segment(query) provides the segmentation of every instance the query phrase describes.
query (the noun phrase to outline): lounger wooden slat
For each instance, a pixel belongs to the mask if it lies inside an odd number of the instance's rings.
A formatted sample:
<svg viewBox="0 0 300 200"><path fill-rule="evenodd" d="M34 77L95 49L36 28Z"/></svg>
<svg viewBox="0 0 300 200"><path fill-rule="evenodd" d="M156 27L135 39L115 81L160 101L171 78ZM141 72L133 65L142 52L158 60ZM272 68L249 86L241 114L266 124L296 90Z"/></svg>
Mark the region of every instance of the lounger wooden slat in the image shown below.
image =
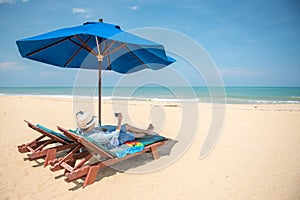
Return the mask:
<svg viewBox="0 0 300 200"><path fill-rule="evenodd" d="M116 157L113 152L110 152L100 146L95 144L84 137L80 136L69 131L61 127L57 128L64 133L68 137L73 139L83 147L89 150L90 154L85 157L77 164L74 166L69 166L68 162L72 159L72 155L67 156L60 161L55 164L51 170L56 167L56 168L65 169L65 177L66 175L65 182L71 182L81 178L85 178L83 185L83 188L91 184L95 181L98 171L103 168L142 154L146 152L151 152L153 156L153 159L158 159L159 157L157 150L157 147L162 145L168 140L166 139L162 140L149 145L145 146L144 150L141 151L134 154L129 154L122 158ZM93 154L101 155L104 160L99 161L91 164L86 164L93 156Z"/></svg>
<svg viewBox="0 0 300 200"><path fill-rule="evenodd" d="M30 128L42 134L42 136L40 136L32 141L31 142L20 145L17 146L20 153L28 153L27 155L27 159L32 160L33 160L45 157L44 167L45 166L47 166L52 159L55 159L56 155L56 153L62 151L74 148L78 145L77 144L68 139L64 136L59 137L59 133L54 134L49 130L45 128L40 125L36 125L26 120L24 120Z"/></svg>

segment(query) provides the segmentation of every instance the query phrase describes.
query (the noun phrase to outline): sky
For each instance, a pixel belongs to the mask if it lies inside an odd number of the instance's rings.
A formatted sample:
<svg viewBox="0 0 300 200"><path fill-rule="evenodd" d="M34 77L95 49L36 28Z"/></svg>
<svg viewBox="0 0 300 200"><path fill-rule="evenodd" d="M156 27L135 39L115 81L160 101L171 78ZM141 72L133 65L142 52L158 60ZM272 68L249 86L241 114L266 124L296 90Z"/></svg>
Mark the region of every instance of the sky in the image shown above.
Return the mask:
<svg viewBox="0 0 300 200"><path fill-rule="evenodd" d="M182 33L193 39L204 48L214 62L226 86L300 86L300 1L294 0L255 0L251 1L245 0L238 1L232 0L215 1L207 0L187 0L183 1L165 0L113 0L25 0L0 0L0 24L1 28L0 47L0 87L41 86L73 86L78 71L62 69L23 58L19 54L16 44L16 40L29 37L60 28L78 25L88 21L97 21L101 17L105 22L120 25L123 31L146 27L159 27L171 29ZM187 74L185 78L189 79L193 85L202 85L206 83L198 77L193 77L193 73ZM103 79L104 85L112 84L118 75L113 73L107 73ZM184 63L179 62L173 67L179 70L184 69Z"/></svg>

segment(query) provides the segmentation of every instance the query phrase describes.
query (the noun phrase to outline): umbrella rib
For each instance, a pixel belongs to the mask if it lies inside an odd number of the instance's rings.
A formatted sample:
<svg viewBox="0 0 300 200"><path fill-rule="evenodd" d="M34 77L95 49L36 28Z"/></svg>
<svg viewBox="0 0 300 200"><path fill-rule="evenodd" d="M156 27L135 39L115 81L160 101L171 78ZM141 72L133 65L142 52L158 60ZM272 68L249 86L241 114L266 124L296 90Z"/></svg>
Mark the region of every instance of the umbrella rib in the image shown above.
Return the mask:
<svg viewBox="0 0 300 200"><path fill-rule="evenodd" d="M141 64L145 66L145 68L149 68L147 64L140 59L136 54L127 47L127 45L125 45L125 48L138 60Z"/></svg>
<svg viewBox="0 0 300 200"><path fill-rule="evenodd" d="M103 54L106 54L108 51L113 45L113 43L114 45L116 41L111 42L105 49L104 48Z"/></svg>
<svg viewBox="0 0 300 200"><path fill-rule="evenodd" d="M76 51L64 65L65 67L68 66L71 61L72 61L82 48L83 47L79 47ZM85 42L85 43L89 41L92 36L90 35Z"/></svg>
<svg viewBox="0 0 300 200"><path fill-rule="evenodd" d="M73 40L70 38L69 40L76 45L90 53L90 51L88 49L77 42Z"/></svg>
<svg viewBox="0 0 300 200"><path fill-rule="evenodd" d="M69 36L71 37L64 38L51 44L45 46L32 52L27 54L26 56L28 57L43 50L55 45L60 43L71 38L73 36Z"/></svg>
<svg viewBox="0 0 300 200"><path fill-rule="evenodd" d="M107 51L104 55L103 53L103 56L106 56L115 52L119 50L124 47L126 47L126 44L121 44L120 46L116 48L111 51Z"/></svg>
<svg viewBox="0 0 300 200"><path fill-rule="evenodd" d="M112 70L111 62L110 59L109 55L107 55L108 67L107 65L106 69L111 70Z"/></svg>
<svg viewBox="0 0 300 200"><path fill-rule="evenodd" d="M102 52L106 52L107 50L108 49L109 49L112 44L111 43L108 47L107 44L107 40L105 40L104 42L103 40L104 51ZM107 57L107 62L108 64L106 68L105 66L105 70L111 70L110 59L109 55L107 55L106 59ZM116 41L112 42L113 43Z"/></svg>
<svg viewBox="0 0 300 200"><path fill-rule="evenodd" d="M98 54L101 54L100 45L99 47L98 38L99 37L95 36L97 49L98 49ZM103 41L101 39L100 37L100 41Z"/></svg>
<svg viewBox="0 0 300 200"><path fill-rule="evenodd" d="M98 54L89 46L79 37L77 36L79 35L75 35L75 38L80 41L85 48L87 50L94 55L97 56Z"/></svg>

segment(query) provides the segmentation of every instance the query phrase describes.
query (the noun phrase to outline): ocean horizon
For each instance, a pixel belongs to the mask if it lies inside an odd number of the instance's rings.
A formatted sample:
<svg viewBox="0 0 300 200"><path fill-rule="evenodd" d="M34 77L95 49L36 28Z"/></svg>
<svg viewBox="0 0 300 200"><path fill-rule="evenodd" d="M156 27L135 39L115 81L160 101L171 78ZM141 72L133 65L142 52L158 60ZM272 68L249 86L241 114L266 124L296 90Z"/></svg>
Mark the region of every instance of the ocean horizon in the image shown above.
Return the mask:
<svg viewBox="0 0 300 200"><path fill-rule="evenodd" d="M189 102L189 101L201 103L207 103L218 102L218 98L222 99L223 103L225 98L226 103L231 104L300 104L300 87L266 87L234 86L225 86L225 96L222 95L222 88L211 88L212 93L210 93L208 88L204 86L198 86L188 87L176 86L167 87L157 86L129 87L122 87L104 86L102 89L102 99L122 99L126 100L149 101L174 102ZM15 96L44 96L73 98L77 96L85 96L94 98L98 98L98 88L92 87L0 87L0 95Z"/></svg>

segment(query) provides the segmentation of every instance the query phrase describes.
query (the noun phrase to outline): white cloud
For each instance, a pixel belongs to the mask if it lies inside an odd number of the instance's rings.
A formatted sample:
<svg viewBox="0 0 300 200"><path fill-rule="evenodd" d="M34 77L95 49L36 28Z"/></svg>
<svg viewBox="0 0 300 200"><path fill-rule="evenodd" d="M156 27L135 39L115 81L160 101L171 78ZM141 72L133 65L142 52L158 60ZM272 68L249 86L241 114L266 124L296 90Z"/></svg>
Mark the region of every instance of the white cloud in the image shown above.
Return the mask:
<svg viewBox="0 0 300 200"><path fill-rule="evenodd" d="M25 66L21 65L21 63L17 62L2 62L4 63L0 63L0 70L22 70L28 68Z"/></svg>
<svg viewBox="0 0 300 200"><path fill-rule="evenodd" d="M0 4L11 3L9 4L15 3L15 0L0 0Z"/></svg>
<svg viewBox="0 0 300 200"><path fill-rule="evenodd" d="M134 10L134 11L139 9L139 6L135 5L136 6L130 6L128 7L129 9Z"/></svg>
<svg viewBox="0 0 300 200"><path fill-rule="evenodd" d="M0 4L11 4L16 3L16 0L0 0ZM30 0L19 0L24 3L25 3L29 1Z"/></svg>
<svg viewBox="0 0 300 200"><path fill-rule="evenodd" d="M83 8L72 8L73 15L74 14L83 14L87 12L87 10Z"/></svg>
<svg viewBox="0 0 300 200"><path fill-rule="evenodd" d="M81 17L86 18L90 18L92 16L90 11L88 9L82 8L72 8L72 13L80 16Z"/></svg>

